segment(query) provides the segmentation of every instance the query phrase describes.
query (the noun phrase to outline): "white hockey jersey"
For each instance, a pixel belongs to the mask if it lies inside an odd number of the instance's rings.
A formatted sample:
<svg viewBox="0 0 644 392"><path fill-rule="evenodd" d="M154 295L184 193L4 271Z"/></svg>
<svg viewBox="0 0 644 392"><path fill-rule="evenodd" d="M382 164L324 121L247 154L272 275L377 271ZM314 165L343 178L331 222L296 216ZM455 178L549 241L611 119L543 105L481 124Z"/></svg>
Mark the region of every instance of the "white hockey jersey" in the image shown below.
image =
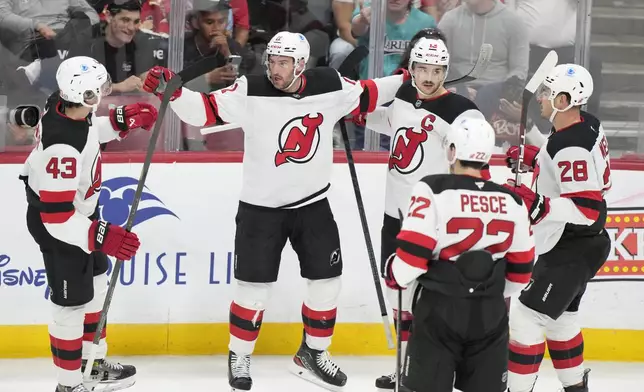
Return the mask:
<svg viewBox="0 0 644 392"><path fill-rule="evenodd" d="M367 127L379 133L385 134L391 137L385 204L385 213L391 217L399 219L399 211L405 211L408 206L409 197L413 186L425 176L433 174L447 174L449 171L444 140L453 123L464 116L485 118L473 102L463 96L449 92L436 98L423 100L418 98L416 89L409 80L402 85L390 106L378 109L367 116Z"/></svg>
<svg viewBox="0 0 644 392"><path fill-rule="evenodd" d="M243 182L240 200L253 205L274 208L295 208L323 199L329 189L333 157L333 130L336 123L347 115L372 112L379 105L392 100L403 81L402 74L378 79L357 82L340 76L336 70L324 67L305 70L301 90L292 94L276 89L264 75L250 75L239 78L232 86L207 94L200 94L184 88L180 97L171 103L171 107L183 121L195 126L214 124L218 118L228 123L240 124L245 134L243 169Z"/></svg>
<svg viewBox="0 0 644 392"><path fill-rule="evenodd" d="M427 176L414 186L401 231L397 237L398 247L392 267L394 276L399 284L404 287L428 271L432 262L454 262L463 253L476 250L488 250L495 260L506 258L506 282L505 293L506 297L526 286L530 279L535 256L534 241L525 207L520 198L498 184L469 176L448 174Z"/></svg>
<svg viewBox="0 0 644 392"><path fill-rule="evenodd" d="M548 252L563 238L569 235L591 235L600 233L604 229L607 213L607 207L604 195L612 186L608 144L603 128L599 120L589 113L582 112L581 120L570 127L551 133L538 154L534 177L536 185L535 191L540 194L549 198L550 210L534 228L536 243L536 253L540 255Z"/></svg>
<svg viewBox="0 0 644 392"><path fill-rule="evenodd" d="M26 180L28 197L37 202L42 222L50 235L59 240L79 247L89 254L89 229L92 222L89 218L95 213L102 183L102 174L100 144L119 138L117 132L113 128L108 117L89 117L84 120L74 120L64 115L60 110L59 101L50 98L44 114L39 122L36 133L37 143L24 164L21 178Z"/></svg>

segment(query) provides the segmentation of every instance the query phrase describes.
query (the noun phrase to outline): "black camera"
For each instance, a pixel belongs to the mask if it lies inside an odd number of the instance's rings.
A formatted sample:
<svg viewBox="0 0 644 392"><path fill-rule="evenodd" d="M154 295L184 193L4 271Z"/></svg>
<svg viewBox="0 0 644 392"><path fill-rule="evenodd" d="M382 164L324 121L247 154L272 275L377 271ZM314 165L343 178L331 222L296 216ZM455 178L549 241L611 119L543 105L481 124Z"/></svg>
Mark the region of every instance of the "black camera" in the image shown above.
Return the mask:
<svg viewBox="0 0 644 392"><path fill-rule="evenodd" d="M35 127L38 123L40 119L40 109L38 106L30 105L22 105L10 110L9 110L7 115L5 121L10 124L23 127L31 128Z"/></svg>

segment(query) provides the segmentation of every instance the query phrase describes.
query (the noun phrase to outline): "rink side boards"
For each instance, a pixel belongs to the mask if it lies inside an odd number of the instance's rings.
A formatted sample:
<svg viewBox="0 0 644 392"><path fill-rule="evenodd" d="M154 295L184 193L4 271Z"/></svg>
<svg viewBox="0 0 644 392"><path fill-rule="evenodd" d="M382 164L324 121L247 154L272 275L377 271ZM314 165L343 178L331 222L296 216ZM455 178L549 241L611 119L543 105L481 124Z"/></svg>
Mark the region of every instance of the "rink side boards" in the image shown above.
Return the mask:
<svg viewBox="0 0 644 392"><path fill-rule="evenodd" d="M232 276L234 220L241 181L241 153L162 153L157 155L151 170L144 200L140 207L140 220L134 229L141 236L143 245L137 259L125 264L108 319L109 354L125 355L168 354L180 355L221 354L227 353L228 333L228 307L233 294ZM612 164L614 185L608 199L611 210L607 227L613 241L610 259L589 287L581 308L587 359L622 361L644 361L644 190L644 162L614 160ZM40 256L24 224L24 190L17 178L25 154L0 154L0 182L2 186L0 211L0 358L50 356L47 328L49 313L44 273ZM394 355L387 349L376 302L350 179L341 154L336 154L330 199L341 231L345 268L344 280L332 353L348 355ZM283 255L282 269L268 306L257 347L257 354L293 354L300 342L302 329L300 311L305 285L300 277L294 252L288 246ZM127 201L139 175L143 154L108 153L104 156L102 217L116 223L128 215ZM374 243L377 252L384 205L384 187L386 155L375 153L357 154L358 173ZM502 182L509 174L497 158L492 172L495 181Z"/></svg>

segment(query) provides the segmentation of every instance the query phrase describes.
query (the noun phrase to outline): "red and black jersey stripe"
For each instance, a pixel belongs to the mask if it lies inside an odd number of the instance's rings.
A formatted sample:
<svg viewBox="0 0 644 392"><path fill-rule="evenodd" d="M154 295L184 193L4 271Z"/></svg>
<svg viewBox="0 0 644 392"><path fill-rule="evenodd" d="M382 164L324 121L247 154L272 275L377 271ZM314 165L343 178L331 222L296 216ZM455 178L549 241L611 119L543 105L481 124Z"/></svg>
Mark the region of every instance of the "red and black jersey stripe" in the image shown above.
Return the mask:
<svg viewBox="0 0 644 392"><path fill-rule="evenodd" d="M262 323L264 310L254 310L245 308L233 302L231 305L230 310L229 322L230 334L238 339L250 342L255 341L258 337Z"/></svg>
<svg viewBox="0 0 644 392"><path fill-rule="evenodd" d="M305 331L309 336L323 338L332 337L336 321L337 308L324 311L319 311L311 309L304 304L302 306L302 318Z"/></svg>
<svg viewBox="0 0 644 392"><path fill-rule="evenodd" d="M436 240L430 237L420 233L412 231L402 230L397 237L397 242L398 248L396 252L397 256L406 263L417 268L427 269L428 260L432 258L433 249L436 247Z"/></svg>
<svg viewBox="0 0 644 392"><path fill-rule="evenodd" d="M583 359L584 343L582 334L581 332L568 341L561 341L547 340L548 348L554 369L567 369L579 366L583 363Z"/></svg>
<svg viewBox="0 0 644 392"><path fill-rule="evenodd" d="M43 223L65 223L74 214L75 210L73 203L74 198L76 194L76 190L58 191L51 191L41 190L39 193L41 217Z"/></svg>
<svg viewBox="0 0 644 392"><path fill-rule="evenodd" d="M55 366L62 369L70 371L74 371L81 368L82 350L82 338L71 340L66 340L57 338L50 335L51 350Z"/></svg>
<svg viewBox="0 0 644 392"><path fill-rule="evenodd" d="M541 363L545 352L545 342L539 344L528 346L519 345L511 341L510 344L508 370L514 373L524 375L534 374L538 372Z"/></svg>
<svg viewBox="0 0 644 392"><path fill-rule="evenodd" d="M533 246L530 250L522 252L508 252L505 257L507 261L506 266L506 277L509 281L517 283L529 283L532 273L535 254L535 250Z"/></svg>

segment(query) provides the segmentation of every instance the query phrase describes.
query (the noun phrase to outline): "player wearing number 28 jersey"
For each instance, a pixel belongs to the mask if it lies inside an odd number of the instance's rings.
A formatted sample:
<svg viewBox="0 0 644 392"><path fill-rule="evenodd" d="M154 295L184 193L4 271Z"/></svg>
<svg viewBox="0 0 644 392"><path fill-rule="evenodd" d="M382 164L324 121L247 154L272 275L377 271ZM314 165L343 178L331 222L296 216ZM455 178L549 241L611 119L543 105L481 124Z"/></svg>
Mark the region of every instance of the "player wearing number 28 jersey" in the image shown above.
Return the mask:
<svg viewBox="0 0 644 392"><path fill-rule="evenodd" d="M554 367L566 392L588 392L588 376L583 364L583 339L577 317L579 305L587 284L607 259L610 248L610 240L604 228L607 210L603 195L611 186L609 152L602 126L597 118L580 110L593 93L593 80L587 70L578 65L562 64L554 69L537 92L543 116L552 122L553 130L541 147L526 146L522 166L534 170L534 191L525 185L517 186L510 180L506 187L522 197L528 209L536 241L536 251L539 257L534 270L532 283L521 294L511 311L510 325L512 340L510 344L509 386L510 392L529 392L533 389L539 367L547 344ZM510 167L516 166L518 147L509 149L507 161Z"/></svg>
<svg viewBox="0 0 644 392"><path fill-rule="evenodd" d="M520 198L500 185L481 178L481 170L491 157L495 144L495 132L485 119L467 118L453 124L447 135L448 160L453 174L433 175L423 178L413 189L404 221L398 237L398 248L385 265L386 282L389 287L398 290L407 288L417 279L421 290L413 304L414 320L402 374L402 385L414 391L451 392L454 387L464 392L505 392L508 361L508 319L505 299L529 284L534 258L534 241L523 202Z"/></svg>
<svg viewBox="0 0 644 392"><path fill-rule="evenodd" d="M391 136L391 145L386 186L385 211L381 233L381 268L384 274L384 264L388 257L396 251L396 237L400 230L399 211L407 211L411 190L423 177L433 174L448 174L449 168L444 143L446 136L452 125L467 117L484 119L483 115L472 101L460 95L451 93L443 86L447 76L450 58L446 44L441 39L420 37L410 50L408 69L412 78L400 87L391 105L380 108L367 116L367 126L374 131ZM411 303L414 291L413 287L404 291L401 330L401 349L404 351L408 341L413 320L411 312ZM395 385L395 373L376 379L376 387L381 390L393 390ZM396 291L386 290L390 303L394 305L394 314L398 313Z"/></svg>

